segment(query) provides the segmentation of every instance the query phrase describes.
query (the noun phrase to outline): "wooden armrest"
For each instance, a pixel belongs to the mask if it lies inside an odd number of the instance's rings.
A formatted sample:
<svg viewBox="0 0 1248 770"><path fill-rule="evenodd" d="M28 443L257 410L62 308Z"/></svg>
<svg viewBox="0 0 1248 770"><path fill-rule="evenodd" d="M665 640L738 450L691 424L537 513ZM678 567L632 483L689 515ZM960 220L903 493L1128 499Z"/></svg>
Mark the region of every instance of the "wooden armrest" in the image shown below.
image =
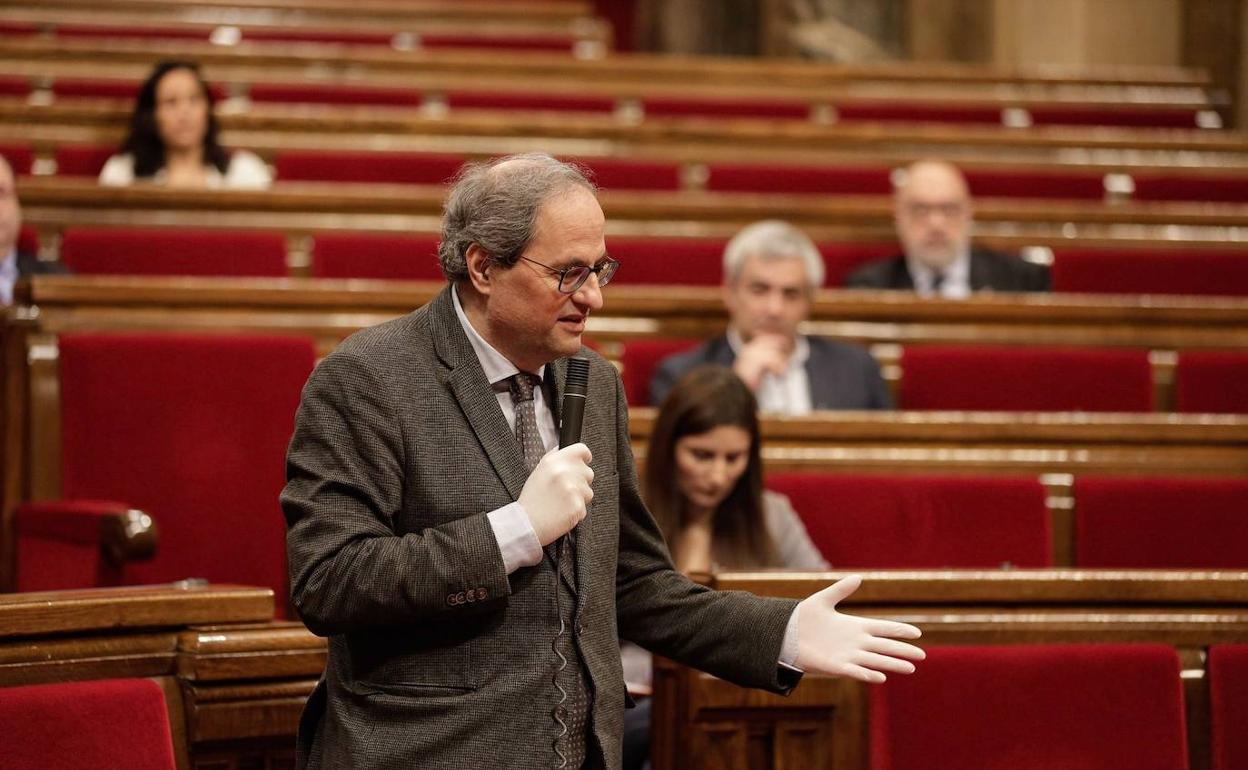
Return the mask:
<svg viewBox="0 0 1248 770"><path fill-rule="evenodd" d="M85 544L98 543L101 555L110 565L119 566L126 562L147 560L154 556L158 537L155 522L147 513L124 504L110 501L78 500L61 500L23 503L14 510L15 534Z"/></svg>

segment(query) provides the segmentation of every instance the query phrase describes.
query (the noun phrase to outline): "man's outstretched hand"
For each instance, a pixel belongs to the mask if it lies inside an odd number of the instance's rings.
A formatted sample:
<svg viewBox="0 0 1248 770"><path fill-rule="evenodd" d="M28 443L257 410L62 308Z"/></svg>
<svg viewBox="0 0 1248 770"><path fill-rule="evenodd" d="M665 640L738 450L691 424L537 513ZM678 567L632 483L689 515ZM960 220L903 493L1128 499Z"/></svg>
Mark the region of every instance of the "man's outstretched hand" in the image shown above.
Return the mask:
<svg viewBox="0 0 1248 770"><path fill-rule="evenodd" d="M797 623L798 652L795 664L808 673L848 677L871 683L884 682L888 673L913 673L915 666L910 661L924 660L925 656L923 649L898 639L918 639L922 633L917 627L899 622L847 615L837 611L837 604L857 590L863 580L857 575L850 575L800 602Z"/></svg>

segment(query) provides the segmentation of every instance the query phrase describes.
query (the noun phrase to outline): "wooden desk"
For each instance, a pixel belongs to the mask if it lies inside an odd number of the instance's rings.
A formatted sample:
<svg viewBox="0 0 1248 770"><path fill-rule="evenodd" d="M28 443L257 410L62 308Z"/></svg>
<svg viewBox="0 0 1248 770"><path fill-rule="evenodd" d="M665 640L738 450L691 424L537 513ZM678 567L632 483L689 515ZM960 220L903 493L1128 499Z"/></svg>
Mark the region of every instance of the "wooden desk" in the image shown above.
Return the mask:
<svg viewBox="0 0 1248 770"><path fill-rule="evenodd" d="M1007 572L866 572L864 586L844 606L849 613L891 618L916 624L924 630L923 646L954 644L1053 644L1077 642L1147 642L1174 645L1183 663L1191 770L1209 769L1208 686L1204 676L1203 652L1209 645L1248 641L1248 572L1121 572L1020 570ZM865 686L848 680L806 677L789 698L739 688L705 674L657 659L654 683L652 754L655 770L708 768L741 770L796 768L866 770L868 726ZM808 573L726 573L707 579L714 588L751 591L763 595L802 598L826 586L840 575Z"/></svg>

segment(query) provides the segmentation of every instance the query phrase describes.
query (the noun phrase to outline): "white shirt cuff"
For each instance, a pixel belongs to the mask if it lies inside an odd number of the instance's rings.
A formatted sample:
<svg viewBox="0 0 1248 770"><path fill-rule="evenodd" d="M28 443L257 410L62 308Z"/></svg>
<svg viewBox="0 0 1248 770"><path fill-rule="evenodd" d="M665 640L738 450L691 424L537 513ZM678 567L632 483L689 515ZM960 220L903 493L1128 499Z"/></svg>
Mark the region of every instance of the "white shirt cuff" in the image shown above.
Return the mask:
<svg viewBox="0 0 1248 770"><path fill-rule="evenodd" d="M794 608L786 627L785 634L783 638L778 664L794 671L800 672L804 671L796 665L799 649L797 629L800 604Z"/></svg>
<svg viewBox="0 0 1248 770"><path fill-rule="evenodd" d="M510 574L520 567L533 566L541 562L543 553L540 543L525 511L517 501L490 512L487 515L500 549L506 572Z"/></svg>

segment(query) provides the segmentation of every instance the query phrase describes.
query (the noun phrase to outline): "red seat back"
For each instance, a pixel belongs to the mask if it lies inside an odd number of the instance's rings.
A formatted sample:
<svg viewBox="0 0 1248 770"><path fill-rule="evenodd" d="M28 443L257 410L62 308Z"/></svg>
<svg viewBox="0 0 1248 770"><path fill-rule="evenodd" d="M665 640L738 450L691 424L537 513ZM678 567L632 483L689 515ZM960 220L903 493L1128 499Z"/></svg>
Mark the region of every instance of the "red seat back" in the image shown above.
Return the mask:
<svg viewBox="0 0 1248 770"><path fill-rule="evenodd" d="M422 92L414 89L391 88L355 85L307 84L270 84L256 83L249 90L249 99L255 103L298 103L364 105L381 105L419 107L423 98Z"/></svg>
<svg viewBox="0 0 1248 770"><path fill-rule="evenodd" d="M1216 250L1092 249L1055 248L1052 270L1054 292L1149 294L1232 295L1248 296L1248 252L1222 249Z"/></svg>
<svg viewBox="0 0 1248 770"><path fill-rule="evenodd" d="M57 169L57 176L74 177L84 177L97 178L109 158L117 152L117 148L111 146L91 145L62 145L55 150L55 157Z"/></svg>
<svg viewBox="0 0 1248 770"><path fill-rule="evenodd" d="M1115 106L1110 107L1088 106L1041 106L1028 107L1034 125L1109 126L1155 128L1196 128L1197 109L1187 108L1159 108Z"/></svg>
<svg viewBox="0 0 1248 770"><path fill-rule="evenodd" d="M615 108L615 100L609 97L586 95L571 95L552 93L531 94L527 93L480 91L452 91L446 94L447 105L451 110L469 109L612 113Z"/></svg>
<svg viewBox="0 0 1248 770"><path fill-rule="evenodd" d="M265 232L176 229L86 228L68 228L64 234L61 247L61 258L74 273L87 274L282 277L287 275L285 238L281 233Z"/></svg>
<svg viewBox="0 0 1248 770"><path fill-rule="evenodd" d="M1214 645L1208 650L1208 673L1211 699L1211 738L1212 770L1238 770L1248 766L1248 644Z"/></svg>
<svg viewBox="0 0 1248 770"><path fill-rule="evenodd" d="M277 498L284 484L284 458L301 392L315 362L315 346L308 338L162 335L87 334L61 336L60 377L63 428L62 495L66 498L120 500L151 514L159 530L158 550L154 560L127 565L122 581L131 584L161 583L189 578L271 587L280 613L286 599L285 529Z"/></svg>
<svg viewBox="0 0 1248 770"><path fill-rule="evenodd" d="M47 770L55 768L125 768L129 770L174 770L175 763L169 719L162 689L155 681L144 679L112 679L0 688L0 735L4 735L3 766L8 770Z"/></svg>
<svg viewBox="0 0 1248 770"><path fill-rule="evenodd" d="M901 252L898 245L890 240L882 242L822 242L817 244L824 262L825 270L825 286L831 288L842 287L848 275L860 266L872 261L886 258Z"/></svg>
<svg viewBox="0 0 1248 770"><path fill-rule="evenodd" d="M1096 172L1056 171L1038 171L1015 169L966 169L964 173L971 192L976 197L1072 199L1098 201L1105 197L1103 176Z"/></svg>
<svg viewBox="0 0 1248 770"><path fill-rule="evenodd" d="M697 345L699 341L687 339L636 339L625 343L621 357L621 376L627 401L630 406L645 406L649 404L649 394L650 382L655 369L660 361L670 355L690 349Z"/></svg>
<svg viewBox="0 0 1248 770"><path fill-rule="evenodd" d="M813 541L834 568L997 568L1007 563L1016 567L1044 567L1052 564L1050 526L1045 490L1037 479L900 476L852 476L792 473L767 475L767 487L788 495Z"/></svg>
<svg viewBox="0 0 1248 770"><path fill-rule="evenodd" d="M277 154L274 163L277 178L282 181L325 181L435 185L447 183L458 172L464 161L463 156L433 153L314 151L284 151Z"/></svg>
<svg viewBox="0 0 1248 770"><path fill-rule="evenodd" d="M1194 175L1186 176L1173 173L1143 173L1133 172L1132 176L1135 184L1134 198L1141 200L1185 201L1208 202L1243 203L1248 202L1248 177L1223 175Z"/></svg>
<svg viewBox="0 0 1248 770"><path fill-rule="evenodd" d="M8 144L0 144L0 154L9 164L16 176L30 175L33 163L33 153L29 146Z"/></svg>
<svg viewBox="0 0 1248 770"><path fill-rule="evenodd" d="M1079 567L1099 568L1248 569L1248 480L1238 479L1105 477L1078 477L1074 485L1076 543L1075 562Z"/></svg>
<svg viewBox="0 0 1248 770"><path fill-rule="evenodd" d="M859 102L839 102L835 105L839 122L920 122L963 123L997 125L1001 124L1001 108L993 105L959 104L930 104L857 101Z"/></svg>
<svg viewBox="0 0 1248 770"><path fill-rule="evenodd" d="M437 255L439 237L434 235L354 234L324 234L315 237L312 259L312 276L322 278L358 278L404 280L439 281L444 280Z"/></svg>
<svg viewBox="0 0 1248 770"><path fill-rule="evenodd" d="M992 647L928 647L928 658L918 665L916 673L869 688L870 770L975 770L1075 768L1131 768L1135 770L1187 770L1185 721L1179 659L1173 648L1161 645L1023 645Z"/></svg>
<svg viewBox="0 0 1248 770"><path fill-rule="evenodd" d="M607 158L580 158L576 161L590 170L593 181L603 190L679 190L681 185L679 164L673 162Z"/></svg>
<svg viewBox="0 0 1248 770"><path fill-rule="evenodd" d="M1179 353L1175 376L1177 412L1248 413L1248 353L1233 351L1192 351Z"/></svg>
<svg viewBox="0 0 1248 770"><path fill-rule="evenodd" d="M891 193L890 168L883 166L817 166L786 164L737 163L708 163L707 189L714 191L827 194L885 195Z"/></svg>
<svg viewBox="0 0 1248 770"><path fill-rule="evenodd" d="M1150 412L1153 404L1152 372L1146 352L1071 348L1008 348L993 346L914 346L905 348L901 360L900 404L903 409Z"/></svg>
<svg viewBox="0 0 1248 770"><path fill-rule="evenodd" d="M748 118L806 120L811 109L807 103L799 101L744 99L695 99L672 97L654 97L643 99L643 107L646 115L655 117Z"/></svg>
<svg viewBox="0 0 1248 770"><path fill-rule="evenodd" d="M722 256L727 240L717 238L633 237L610 237L607 241L608 253L621 263L612 285L639 284L688 285L715 286L722 282Z"/></svg>

